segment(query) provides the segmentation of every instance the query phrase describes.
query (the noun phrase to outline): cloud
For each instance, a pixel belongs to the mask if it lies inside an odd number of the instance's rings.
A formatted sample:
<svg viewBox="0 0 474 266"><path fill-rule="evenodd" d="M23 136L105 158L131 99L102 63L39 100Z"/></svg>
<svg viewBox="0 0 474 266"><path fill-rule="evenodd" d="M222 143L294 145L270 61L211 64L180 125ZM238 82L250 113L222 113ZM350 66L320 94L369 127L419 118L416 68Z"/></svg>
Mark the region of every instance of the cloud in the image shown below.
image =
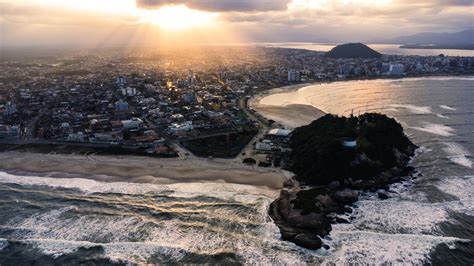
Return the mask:
<svg viewBox="0 0 474 266"><path fill-rule="evenodd" d="M408 0L397 0L396 3L398 3L406 5L413 5L415 4L442 8L446 7L463 6L472 6L473 4L473 0L420 0L416 1Z"/></svg>
<svg viewBox="0 0 474 266"><path fill-rule="evenodd" d="M473 5L473 1L471 0L439 0L441 4L443 4L449 6L471 6Z"/></svg>
<svg viewBox="0 0 474 266"><path fill-rule="evenodd" d="M159 8L165 5L178 5L183 4L190 8L206 11L215 12L243 12L266 11L286 10L290 0L136 0L137 6L140 8L149 8L147 9Z"/></svg>
<svg viewBox="0 0 474 266"><path fill-rule="evenodd" d="M298 41L319 42L330 42L367 41L383 38L390 38L422 32L453 32L473 27L472 0L302 0L109 0L118 3L129 3L124 13L107 13L102 10L88 9L83 6L43 4L43 0L0 0L0 46L5 45L13 46L34 44L55 45L59 44L70 45L105 43L118 44L128 43L132 36L136 43L145 43L144 39L151 39L150 43L160 36L169 37L160 31L158 27L144 22L140 16L135 14L137 7L151 9L155 9L164 5L185 4L190 8L221 13L216 19L214 27L224 33L232 32L232 34L218 34L214 31L209 31L209 35L200 38L210 42L224 43L230 35L238 35L242 40L236 38L227 42L267 42L271 41L284 42ZM154 14L153 10L138 10L137 14ZM68 0L67 3L75 2L80 3L85 0ZM193 35L202 35L202 31L196 30Z"/></svg>

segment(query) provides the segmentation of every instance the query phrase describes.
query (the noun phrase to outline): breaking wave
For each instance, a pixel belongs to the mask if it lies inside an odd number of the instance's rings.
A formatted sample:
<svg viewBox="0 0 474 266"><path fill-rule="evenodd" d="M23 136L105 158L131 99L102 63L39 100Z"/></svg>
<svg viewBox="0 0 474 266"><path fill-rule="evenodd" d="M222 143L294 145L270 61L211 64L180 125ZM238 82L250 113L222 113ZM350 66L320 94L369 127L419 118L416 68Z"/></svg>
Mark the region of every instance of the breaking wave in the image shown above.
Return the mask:
<svg viewBox="0 0 474 266"><path fill-rule="evenodd" d="M471 155L463 146L457 143L448 142L450 143L444 143L446 147L443 149L448 155L448 159L457 164L468 168L472 168L472 161L467 157Z"/></svg>
<svg viewBox="0 0 474 266"><path fill-rule="evenodd" d="M425 132L429 133L446 137L453 136L455 131L454 129L450 127L445 125L432 123L428 122L422 122L423 126L419 127L409 127L416 130Z"/></svg>

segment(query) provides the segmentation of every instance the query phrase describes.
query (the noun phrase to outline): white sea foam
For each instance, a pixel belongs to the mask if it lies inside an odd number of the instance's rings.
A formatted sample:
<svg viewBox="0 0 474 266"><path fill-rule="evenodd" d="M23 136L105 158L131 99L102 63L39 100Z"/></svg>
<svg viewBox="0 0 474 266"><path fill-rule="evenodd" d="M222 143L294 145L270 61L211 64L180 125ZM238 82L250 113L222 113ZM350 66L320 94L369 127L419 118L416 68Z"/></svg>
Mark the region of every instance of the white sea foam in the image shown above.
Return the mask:
<svg viewBox="0 0 474 266"><path fill-rule="evenodd" d="M191 183L179 183L166 185L118 182L102 182L89 179L79 178L57 178L30 176L19 176L6 173L0 171L0 183L13 183L23 185L28 185L54 187L70 189L78 189L86 193L115 193L139 195L150 193L158 193L171 192L177 194L181 197L194 197L198 195L211 195L215 197L220 197L225 198L236 195L240 195L242 199L259 197L262 195L272 198L276 197L278 192L269 189L259 188L254 186L228 183L201 183L197 182Z"/></svg>
<svg viewBox="0 0 474 266"><path fill-rule="evenodd" d="M185 255L191 251L177 247L169 246L165 246L152 242L132 242L104 243L98 244L85 241L67 241L55 240L31 239L23 242L34 246L46 254L53 256L57 256L70 253L76 251L79 247L84 247L88 248L101 245L104 249L105 256L113 261L120 262L128 262L134 264L144 265L153 256L171 258L179 262ZM278 253L278 247L275 245L276 251L273 257L262 257L255 253L255 251L249 249L246 254L242 254L244 258L256 255L255 260L246 260L245 263L253 265L305 265L304 257L308 255L308 252L295 253L291 254L284 252ZM203 252L203 254L212 255L224 250L218 249L213 252L207 253Z"/></svg>
<svg viewBox="0 0 474 266"><path fill-rule="evenodd" d="M125 211L119 216L113 215L109 216L81 213L74 206L62 208L31 216L19 221L11 221L6 227L20 229L15 237L19 239L40 239L31 241L45 253L57 256L73 252L82 246L86 247L97 246L91 240L102 242L101 239L107 239L107 243L99 244L104 247L106 256L117 261L127 261L133 263L145 263L152 255L172 257L178 261L188 252L203 254L214 254L222 252L236 252L247 264L275 265L273 264L295 265L304 264L308 262L319 263L323 260L327 262L344 263L358 262L371 263L387 262L398 263L416 263L422 261L432 248L438 243L451 241L452 239L400 234L400 232L417 233L436 232L436 223L445 219L445 213L443 209L432 208L428 205L404 202L376 201L360 201L356 212L357 220L345 230L339 225L335 225L332 235L334 241L325 241L332 246L328 254L322 251L313 252L298 247L292 243L281 241L278 227L266 218L266 212L272 198L251 196L247 198L244 190L234 190L234 196L228 198L234 200L238 199L256 206L254 213L250 213L246 210L217 208L202 213L202 217L206 217L218 223L234 223L240 226L238 230L218 227L195 221L186 222L173 219L169 220L151 219L147 217L142 217L137 213L129 214ZM195 203L191 201L184 203L182 209L170 203L176 212L186 216L186 208ZM167 210L152 208L168 208L166 201L149 208L159 213ZM93 185L79 186L94 191L101 190L95 182L100 183L92 180ZM17 179L5 179L5 175L0 175L0 182L17 181ZM192 186L182 185L179 189L192 191ZM62 186L73 180L68 179L54 185ZM418 213L430 213L430 219L426 219ZM44 184L58 179L44 179L39 184ZM25 185L38 184L26 178ZM158 186L160 190L154 189L149 191L163 191L164 187ZM374 233L373 230L380 230L384 233ZM138 243L129 242L138 239Z"/></svg>
<svg viewBox="0 0 474 266"><path fill-rule="evenodd" d="M472 168L473 162L467 157L471 155L470 154L463 146L457 143L450 142L448 143L444 143L446 147L442 149L448 154L448 159L457 164L468 168Z"/></svg>
<svg viewBox="0 0 474 266"><path fill-rule="evenodd" d="M425 132L429 133L446 137L452 136L453 135L455 130L452 128L448 126L440 124L436 124L422 121L423 126L419 127L409 127L416 130Z"/></svg>
<svg viewBox="0 0 474 266"><path fill-rule="evenodd" d="M444 208L435 204L424 203L394 199L382 201L377 199L372 200L357 201L356 218L353 222L353 226L360 230L365 230L397 234L401 233L406 234L439 234L437 224L444 221L448 218L448 214Z"/></svg>
<svg viewBox="0 0 474 266"><path fill-rule="evenodd" d="M392 198L382 201L372 197L357 202L352 215L354 219L351 224L335 224L331 233L332 241L324 241L331 246L330 254L325 260L325 265L357 265L406 264L415 265L429 262L429 253L438 245L442 243L450 245L457 241L467 241L467 240L443 236L439 224L450 219L449 212L453 210L460 211L472 215L474 208L474 198L470 189L474 184L474 176L460 177L451 177L443 179L437 186L441 191L454 195L460 199L441 203L428 203L425 193L412 191L401 184L391 186L390 190L397 191Z"/></svg>
<svg viewBox="0 0 474 266"><path fill-rule="evenodd" d="M449 117L442 114L437 114L436 113L437 117L445 119L451 119Z"/></svg>
<svg viewBox="0 0 474 266"><path fill-rule="evenodd" d="M224 252L234 252L241 256L247 264L280 265L296 265L304 263L304 253L308 256L314 256L307 252L298 252L299 248L288 242L284 242L279 239L278 228L271 222L264 223L254 231L250 228L237 232L230 230L218 230L212 226L192 227L183 227L172 221L164 221L155 226L147 228L143 226L144 221L136 221L132 218L122 218L123 221L118 221L114 218L108 218L94 219L90 217L77 219L66 219L57 215L66 210L62 210L41 219L37 217L26 222L33 227L35 219L38 226L27 229L34 230L39 230L34 233L26 236L30 239L42 239L37 241L32 241L42 252L54 256L58 256L76 251L80 247L103 246L107 257L117 261L125 261L133 263L144 263L153 255L166 255L179 261L185 253L214 254ZM109 236L113 235L112 242L104 243L94 243L83 240L90 236L105 235ZM138 242L131 243L129 238L133 238L136 232L146 232L146 237Z"/></svg>
<svg viewBox="0 0 474 266"><path fill-rule="evenodd" d="M17 177L7 174L0 174L0 182L24 185L42 185L51 187L72 188L80 189L86 193L99 192L127 193L127 197L137 197L138 201L128 201L101 196L97 199L91 194L93 200L106 200L108 205L118 207L121 211L111 210L86 211L80 206L70 206L40 213L20 219L12 219L3 226L15 230L12 236L16 239L43 239L36 243L48 254L56 256L76 251L77 247L96 245L87 242L96 242L103 243L107 256L117 260L125 260L134 263L144 263L151 255L165 252L179 261L184 252L204 254L213 254L221 252L236 252L248 264L302 264L306 261L301 255L301 249L292 243L281 241L278 227L267 217L267 209L273 198L264 195L268 192L251 186L224 184L200 184L193 183L161 186L149 184L105 183L89 180L65 179L23 176ZM161 201L155 204L151 197L149 200L142 199L162 192L167 195L182 198L180 201L169 200ZM220 207L218 202L214 205L205 198L192 198L197 195L219 198L230 204L228 207ZM171 213L183 218L167 219L166 213ZM149 211L142 214L134 208L145 208ZM165 214L165 218L160 218L160 214ZM141 242L131 244L131 240ZM148 204L142 206L142 200ZM308 252L307 256L315 257Z"/></svg>
<svg viewBox="0 0 474 266"><path fill-rule="evenodd" d="M474 215L474 194L472 190L474 187L474 176L469 176L457 177L453 176L451 177L447 177L438 182L436 185L440 190L446 193L457 197L460 200L456 202L458 204L452 204L448 207L453 210L460 211L469 215Z"/></svg>
<svg viewBox="0 0 474 266"><path fill-rule="evenodd" d="M432 112L432 111L431 107L427 106L420 106L409 104L391 104L390 106L394 108L402 108L406 109L415 114L431 114Z"/></svg>
<svg viewBox="0 0 474 266"><path fill-rule="evenodd" d="M8 247L9 244L7 240L5 239L1 239L0 237L0 251L1 251L7 247Z"/></svg>
<svg viewBox="0 0 474 266"><path fill-rule="evenodd" d="M101 246L104 248L105 256L113 261L122 262L124 261L132 263L144 263L154 254L168 255L176 259L183 257L184 255L181 249L169 247L164 247L154 243L132 242L108 243L94 243L86 241L69 241L45 239L29 239L22 242L32 245L40 250L45 254L56 257L74 252L81 247L89 248L97 246Z"/></svg>
<svg viewBox="0 0 474 266"><path fill-rule="evenodd" d="M215 254L221 252L234 252L241 256L246 264L275 265L300 265L311 262L318 264L323 263L348 264L380 264L384 263L419 264L425 262L430 251L440 243L452 243L458 239L438 236L438 224L447 219L447 209L454 209L460 203L432 204L400 200L394 198L385 201L375 200L365 200L358 202L353 224L345 225L334 225L331 235L334 241L324 241L332 247L328 254L322 251L313 252L298 247L291 243L281 241L278 228L266 218L267 208L273 198L260 194L261 190L250 186L225 184L198 184L194 183L170 185L115 183L104 183L86 179L80 180L36 177L17 177L7 174L0 174L0 182L24 185L39 185L80 189L86 193L99 192L109 192L139 195L174 191L171 195L190 199L176 212L186 215L186 207L195 203L190 196L203 195L213 196L254 206L254 211L250 212L245 210L217 208L201 214L217 223L233 223L244 226L237 230L196 222L187 223L174 220L162 220L123 213L119 216L96 216L92 214L68 214L78 211L73 207L67 207L32 216L19 221L11 221L8 227L20 229L17 238L28 239L44 252L56 256L73 252L79 247L89 247L99 245L88 241L92 239L107 239L109 243L99 244L104 247L106 256L117 261L127 261L133 263L144 263L153 255L172 257L178 261L188 252L203 254ZM472 179L467 183L439 183L439 189L460 197L464 205L472 206L472 197L467 190L462 191L462 187L472 187ZM160 202L155 208L167 208L166 202ZM164 211L156 209L157 214ZM172 208L178 208L171 202Z"/></svg>
<svg viewBox="0 0 474 266"><path fill-rule="evenodd" d="M440 105L439 107L446 110L454 111L457 109L446 105Z"/></svg>
<svg viewBox="0 0 474 266"><path fill-rule="evenodd" d="M386 264L390 265L394 264L407 265L419 265L427 262L429 252L440 243L452 243L460 240L455 238L426 235L396 234L387 234L354 230L352 231L338 231L336 226L331 234L334 240L332 245L335 252L328 257L324 264L347 265L381 265Z"/></svg>

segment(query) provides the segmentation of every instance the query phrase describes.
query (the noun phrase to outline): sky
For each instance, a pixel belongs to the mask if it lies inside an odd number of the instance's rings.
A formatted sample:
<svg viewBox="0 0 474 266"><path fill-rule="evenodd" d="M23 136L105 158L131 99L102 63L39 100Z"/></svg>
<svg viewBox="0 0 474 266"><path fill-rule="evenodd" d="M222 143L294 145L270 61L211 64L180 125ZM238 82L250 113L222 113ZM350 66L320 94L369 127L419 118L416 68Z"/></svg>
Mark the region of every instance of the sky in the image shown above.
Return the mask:
<svg viewBox="0 0 474 266"><path fill-rule="evenodd" d="M346 42L357 41L366 42L422 32L454 32L474 27L474 0L0 0L0 45L4 47L64 47L68 46L89 47L167 45L172 46L194 43L292 42Z"/></svg>

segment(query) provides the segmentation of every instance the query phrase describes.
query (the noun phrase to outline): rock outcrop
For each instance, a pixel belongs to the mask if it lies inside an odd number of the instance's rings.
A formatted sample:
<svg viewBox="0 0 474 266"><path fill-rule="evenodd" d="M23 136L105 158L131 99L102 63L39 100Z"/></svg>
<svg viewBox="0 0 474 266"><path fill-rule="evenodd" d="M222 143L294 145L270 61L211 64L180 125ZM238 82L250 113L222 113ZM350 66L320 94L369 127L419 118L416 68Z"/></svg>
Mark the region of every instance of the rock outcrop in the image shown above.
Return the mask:
<svg viewBox="0 0 474 266"><path fill-rule="evenodd" d="M270 205L269 214L280 229L283 240L290 241L302 247L310 249L318 249L324 246L320 239L330 233L332 223L349 223L350 221L335 214L352 213L351 205L359 199L360 191L369 191L377 194L380 199L389 199L389 195L383 191L388 189L390 184L401 181L412 174L415 168L408 166L409 161L417 147L404 135L402 127L394 120L379 114L366 114L360 117L342 118L329 115L318 120L307 126L296 129L289 142L293 149L292 156L292 170L297 174L294 180L286 181L279 197ZM358 147L347 149L341 145L341 140L348 135L360 143ZM297 181L309 186L309 189L301 189Z"/></svg>

